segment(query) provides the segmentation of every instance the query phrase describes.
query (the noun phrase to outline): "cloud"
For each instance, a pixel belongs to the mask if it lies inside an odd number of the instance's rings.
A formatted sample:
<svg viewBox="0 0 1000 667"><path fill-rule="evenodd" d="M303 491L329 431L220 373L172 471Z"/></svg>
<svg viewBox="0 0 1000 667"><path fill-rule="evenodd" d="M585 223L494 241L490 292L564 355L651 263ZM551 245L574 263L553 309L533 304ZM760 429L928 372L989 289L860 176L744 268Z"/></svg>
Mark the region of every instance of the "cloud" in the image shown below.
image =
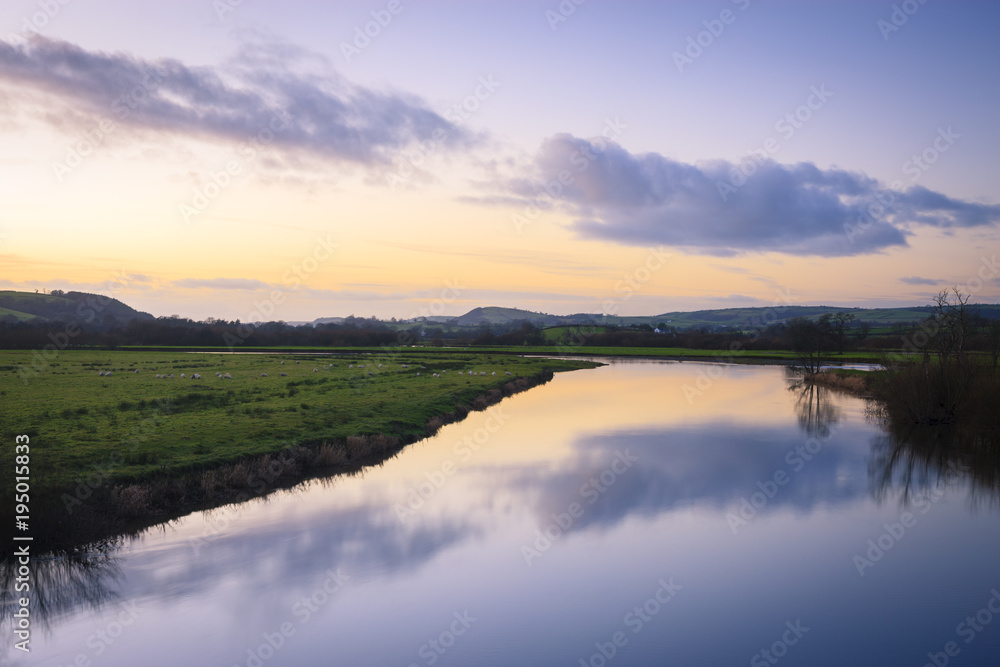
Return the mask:
<svg viewBox="0 0 1000 667"><path fill-rule="evenodd" d="M914 277L905 277L898 279L903 283L911 285L925 285L934 286L939 285L941 281L934 279L925 278L913 276Z"/></svg>
<svg viewBox="0 0 1000 667"><path fill-rule="evenodd" d="M270 289L270 284L254 279L230 278L216 278L212 279L183 279L172 282L173 286L181 288L194 289L239 290L253 290Z"/></svg>
<svg viewBox="0 0 1000 667"><path fill-rule="evenodd" d="M172 59L148 60L127 54L90 51L68 42L36 36L19 44L0 40L0 83L51 95L93 126L105 118L126 127L192 137L243 142L262 133L274 147L367 166L386 164L399 152L419 142L432 141L445 148L472 144L472 136L427 107L418 97L396 92L381 92L350 83L331 70L320 57L288 45L247 43L232 60L219 67L194 67ZM44 116L52 125L62 122L60 114L51 113Z"/></svg>
<svg viewBox="0 0 1000 667"><path fill-rule="evenodd" d="M619 145L602 140L590 141L561 133L544 142L526 175L506 181L501 189L520 198L522 206L536 205L540 210L559 208L575 217L571 227L580 237L631 245L665 244L703 254L726 256L755 252L775 252L796 255L845 256L876 252L896 246L906 246L913 225L930 225L941 228L995 226L1000 220L1000 206L960 201L918 186L904 191L888 190L864 174L836 169L821 169L810 163L784 165L768 160L758 164L746 161L741 165L749 175L743 179L735 164L720 160L697 165L675 161L656 153L632 154Z"/></svg>

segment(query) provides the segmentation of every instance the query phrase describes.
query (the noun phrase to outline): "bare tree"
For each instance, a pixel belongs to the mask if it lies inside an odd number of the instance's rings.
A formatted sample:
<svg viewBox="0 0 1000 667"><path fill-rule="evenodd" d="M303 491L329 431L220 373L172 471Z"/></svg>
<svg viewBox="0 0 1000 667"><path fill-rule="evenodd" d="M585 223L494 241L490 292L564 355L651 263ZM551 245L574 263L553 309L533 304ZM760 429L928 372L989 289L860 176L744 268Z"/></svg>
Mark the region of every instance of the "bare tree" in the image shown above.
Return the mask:
<svg viewBox="0 0 1000 667"><path fill-rule="evenodd" d="M966 340L971 332L972 319L974 314L968 303L971 295L965 294L956 286L950 290L942 290L935 298L935 312L930 318L931 324L935 329L935 334L933 339L942 363L946 363L952 355L964 366L965 358L964 349Z"/></svg>

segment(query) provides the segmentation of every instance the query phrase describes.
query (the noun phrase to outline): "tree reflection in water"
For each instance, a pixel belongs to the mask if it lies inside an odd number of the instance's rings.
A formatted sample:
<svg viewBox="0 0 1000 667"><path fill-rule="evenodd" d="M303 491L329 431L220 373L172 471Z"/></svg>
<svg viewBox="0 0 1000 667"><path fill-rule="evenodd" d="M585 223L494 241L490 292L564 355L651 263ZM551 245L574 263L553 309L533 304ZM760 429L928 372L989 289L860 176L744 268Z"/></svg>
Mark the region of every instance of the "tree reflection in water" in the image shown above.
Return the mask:
<svg viewBox="0 0 1000 667"><path fill-rule="evenodd" d="M867 409L869 420L880 425L884 431L872 441L868 470L870 490L876 500L880 503L897 493L905 505L917 496L949 486L968 485L971 505L981 507L1000 507L1000 435L987 429L952 424L935 426L902 423L889 417L877 402L869 401ZM799 425L810 436L822 439L828 437L841 417L841 412L832 397L834 389L805 382L801 375L789 372L789 390L796 392L796 408Z"/></svg>
<svg viewBox="0 0 1000 667"><path fill-rule="evenodd" d="M894 423L890 420L881 420L876 407L872 414L883 422L884 434L876 437L872 444L869 475L872 492L877 500L882 501L896 491L900 493L902 502L906 503L914 495L955 483L968 484L970 504L981 507L1000 507L1000 438L995 434L979 432L956 425L932 426Z"/></svg>
<svg viewBox="0 0 1000 667"><path fill-rule="evenodd" d="M831 429L841 418L841 412L837 405L831 400L831 389L806 382L802 376L794 371L790 370L788 390L796 393L795 404L799 425L808 435L826 441L831 435Z"/></svg>
<svg viewBox="0 0 1000 667"><path fill-rule="evenodd" d="M121 576L120 558L116 556L124 538L117 538L70 552L53 552L42 555L31 555L29 608L32 625L49 629L52 622L84 606L97 610L107 603L118 599L117 584ZM6 627L13 622L13 615L18 608L17 600L22 594L15 592L18 565L17 558L5 558L0 565L0 627Z"/></svg>

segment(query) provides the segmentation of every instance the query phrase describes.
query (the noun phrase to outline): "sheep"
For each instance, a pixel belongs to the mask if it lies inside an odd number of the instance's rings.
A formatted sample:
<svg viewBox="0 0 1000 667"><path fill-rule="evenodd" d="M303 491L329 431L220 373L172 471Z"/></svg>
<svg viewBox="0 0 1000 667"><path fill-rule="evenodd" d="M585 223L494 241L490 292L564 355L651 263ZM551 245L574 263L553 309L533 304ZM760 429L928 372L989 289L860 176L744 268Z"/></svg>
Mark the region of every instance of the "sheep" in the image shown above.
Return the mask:
<svg viewBox="0 0 1000 667"><path fill-rule="evenodd" d="M180 377L183 378L187 377L186 376L183 372Z"/></svg>
<svg viewBox="0 0 1000 667"><path fill-rule="evenodd" d="M286 377L288 376L288 374L283 372L279 374L281 375L279 376Z"/></svg>
<svg viewBox="0 0 1000 667"><path fill-rule="evenodd" d="M262 372L261 377L268 377L268 374L267 373L263 373Z"/></svg>
<svg viewBox="0 0 1000 667"><path fill-rule="evenodd" d="M380 364L378 366L379 368L383 368L381 367L384 365Z"/></svg>
<svg viewBox="0 0 1000 667"><path fill-rule="evenodd" d="M370 371L368 372L368 376L373 376L375 375L374 372Z"/></svg>
<svg viewBox="0 0 1000 667"><path fill-rule="evenodd" d="M99 376L104 376L104 371L99 371Z"/></svg>
<svg viewBox="0 0 1000 667"><path fill-rule="evenodd" d="M463 375L463 372L462 371L458 371L459 376L460 375Z"/></svg>
<svg viewBox="0 0 1000 667"><path fill-rule="evenodd" d="M513 374L509 371L505 373L506 376L510 376Z"/></svg>
<svg viewBox="0 0 1000 667"><path fill-rule="evenodd" d="M106 377L110 377L112 374L112 372L111 371L107 371L105 374Z"/></svg>
<svg viewBox="0 0 1000 667"><path fill-rule="evenodd" d="M402 368L407 368L409 367L405 364L402 364Z"/></svg>
<svg viewBox="0 0 1000 667"><path fill-rule="evenodd" d="M314 372L318 372L318 368L314 368L313 371Z"/></svg>
<svg viewBox="0 0 1000 667"><path fill-rule="evenodd" d="M232 379L231 375L228 372L224 374L223 379Z"/></svg>
<svg viewBox="0 0 1000 667"><path fill-rule="evenodd" d="M348 366L350 367L348 368L353 369L354 367L354 365L352 364Z"/></svg>
<svg viewBox="0 0 1000 667"><path fill-rule="evenodd" d="M330 369L328 365L324 365L324 370Z"/></svg>
<svg viewBox="0 0 1000 667"><path fill-rule="evenodd" d="M418 372L417 371L416 376L420 376L420 373Z"/></svg>
<svg viewBox="0 0 1000 667"><path fill-rule="evenodd" d="M296 361L296 364L299 364L300 362L301 361Z"/></svg>
<svg viewBox="0 0 1000 667"><path fill-rule="evenodd" d="M175 377L175 375L174 374L170 374L170 379L174 379Z"/></svg>
<svg viewBox="0 0 1000 667"><path fill-rule="evenodd" d="M201 379L201 378L200 374L193 374L192 377L192 379Z"/></svg>
<svg viewBox="0 0 1000 667"><path fill-rule="evenodd" d="M491 373L492 376L495 376L496 374L495 370L494 372Z"/></svg>
<svg viewBox="0 0 1000 667"><path fill-rule="evenodd" d="M139 374L139 370L137 369L135 369L134 372L135 374Z"/></svg>
<svg viewBox="0 0 1000 667"><path fill-rule="evenodd" d="M283 359L280 363L280 365L284 365L285 363L285 362Z"/></svg>

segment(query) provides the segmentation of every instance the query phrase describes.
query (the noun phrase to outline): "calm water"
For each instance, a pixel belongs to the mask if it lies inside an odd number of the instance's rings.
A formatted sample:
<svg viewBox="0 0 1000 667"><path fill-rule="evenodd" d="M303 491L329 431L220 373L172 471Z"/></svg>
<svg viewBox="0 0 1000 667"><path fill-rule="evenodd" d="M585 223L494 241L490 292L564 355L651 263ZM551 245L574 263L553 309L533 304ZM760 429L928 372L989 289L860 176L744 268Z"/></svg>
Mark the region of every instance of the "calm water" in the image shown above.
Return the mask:
<svg viewBox="0 0 1000 667"><path fill-rule="evenodd" d="M218 665L222 666L441 665L921 665L987 665L1000 664L1000 523L995 497L969 488L960 471L887 469L881 429L866 420L861 400L791 388L783 367L634 361L569 374L453 425L362 476L308 484L261 501L190 516L108 555L39 563L39 576L46 577L47 631L37 631L30 657L11 650L8 630L0 654L16 665ZM902 477L912 476L904 505Z"/></svg>

